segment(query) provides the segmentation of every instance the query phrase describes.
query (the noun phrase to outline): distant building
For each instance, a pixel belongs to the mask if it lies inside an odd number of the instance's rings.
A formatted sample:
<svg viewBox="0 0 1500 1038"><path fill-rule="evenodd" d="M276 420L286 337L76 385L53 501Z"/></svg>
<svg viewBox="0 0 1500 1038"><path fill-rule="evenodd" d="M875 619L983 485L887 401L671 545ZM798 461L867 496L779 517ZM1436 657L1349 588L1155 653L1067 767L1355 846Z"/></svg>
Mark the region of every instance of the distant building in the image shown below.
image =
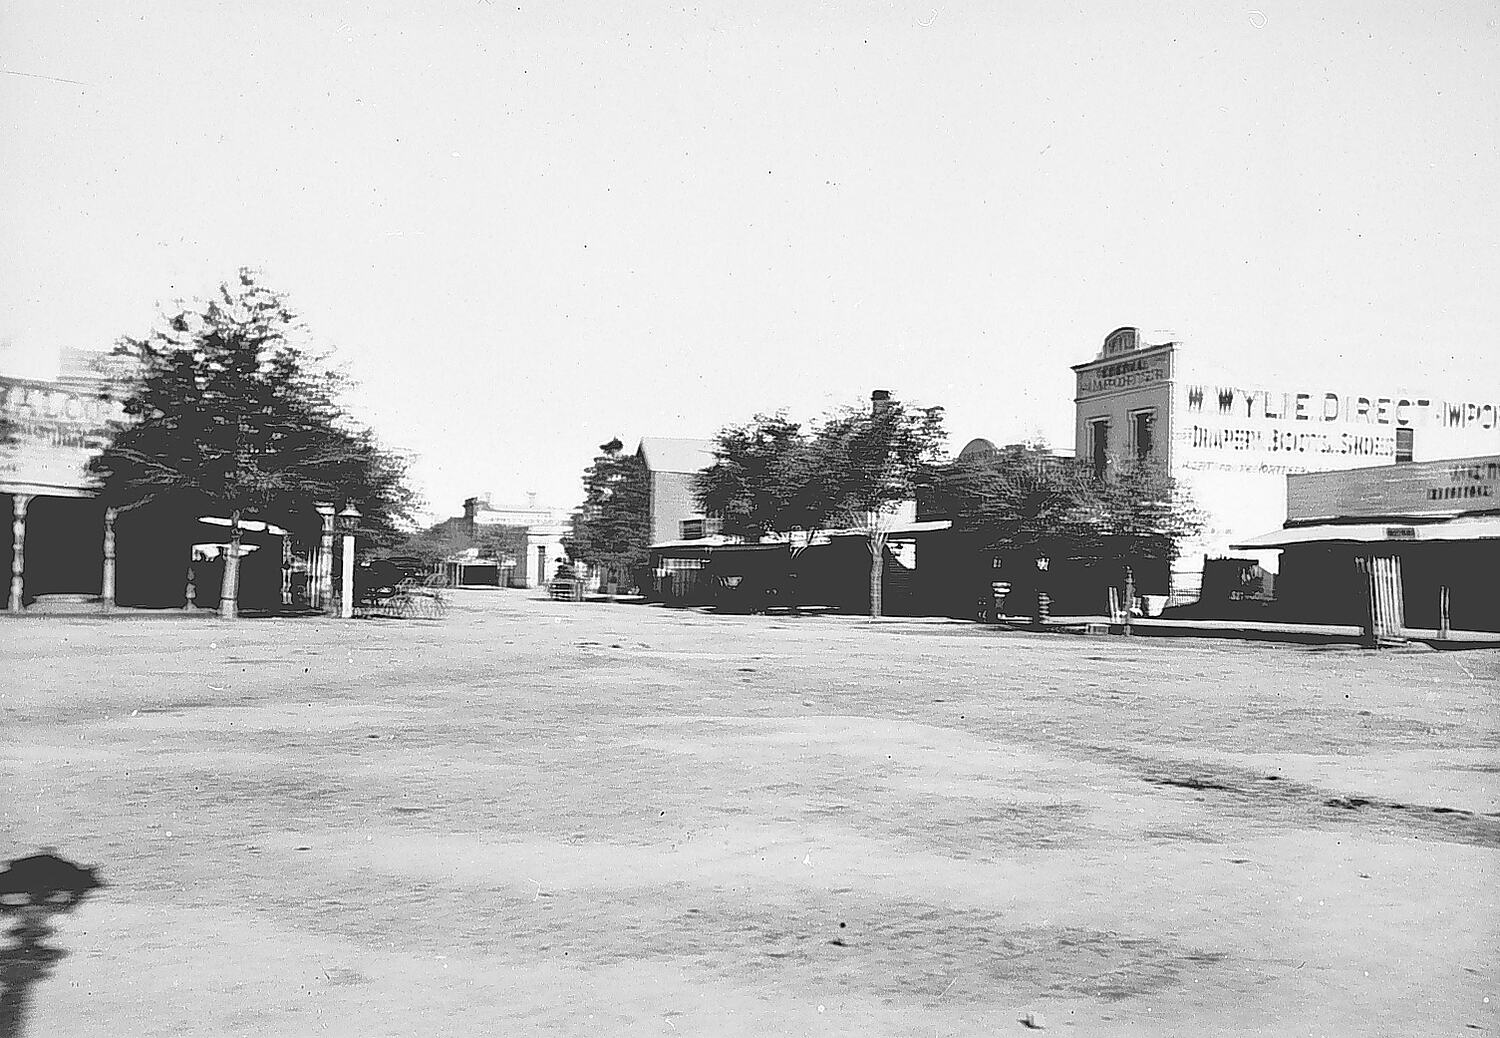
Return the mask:
<svg viewBox="0 0 1500 1038"><path fill-rule="evenodd" d="M526 505L493 505L491 494L487 493L464 500L464 517L474 526L498 525L528 527L534 525L549 525L569 522L568 510L537 505L535 493L528 493Z"/></svg>
<svg viewBox="0 0 1500 1038"><path fill-rule="evenodd" d="M464 503L464 517L472 535L487 526L504 526L525 529L525 547L509 570L503 564L505 560L497 560L496 580L506 577L511 586L530 588L546 587L565 559L563 540L572 529L568 510L537 505L535 494L529 494L526 505L495 505L488 493L466 499Z"/></svg>
<svg viewBox="0 0 1500 1038"><path fill-rule="evenodd" d="M693 489L693 482L697 474L714 463L713 441L704 439L655 437L645 437L640 442L637 453L647 471L650 544L656 544L709 534L708 522L697 504Z"/></svg>
<svg viewBox="0 0 1500 1038"><path fill-rule="evenodd" d="M1360 372L1352 376L1353 386L1284 385L1268 388L1229 384L1169 335L1150 341L1135 327L1122 327L1108 334L1096 358L1075 366L1075 452L1100 472L1136 459L1157 462L1188 490L1207 520L1202 535L1190 544L1170 575L1173 601L1197 599L1205 560L1228 555L1233 545L1281 524L1286 511L1289 474L1390 465L1402 462L1491 454L1500 451L1500 400L1451 399L1435 392L1369 385ZM1257 560L1274 567L1274 557L1263 553Z"/></svg>

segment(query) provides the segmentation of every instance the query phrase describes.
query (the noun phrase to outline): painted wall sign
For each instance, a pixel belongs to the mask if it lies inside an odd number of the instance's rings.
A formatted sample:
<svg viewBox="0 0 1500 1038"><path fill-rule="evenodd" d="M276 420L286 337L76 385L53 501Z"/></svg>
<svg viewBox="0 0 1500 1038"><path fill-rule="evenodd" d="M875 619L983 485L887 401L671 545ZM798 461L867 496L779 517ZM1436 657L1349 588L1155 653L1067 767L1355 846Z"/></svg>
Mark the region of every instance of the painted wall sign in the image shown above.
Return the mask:
<svg viewBox="0 0 1500 1038"><path fill-rule="evenodd" d="M1491 402L1451 401L1412 394L1376 394L1327 390L1281 391L1182 382L1176 389L1177 404L1173 435L1173 465L1185 469L1299 473L1394 463L1396 459L1396 430L1413 429L1419 457L1443 453L1464 454L1500 447L1500 405Z"/></svg>
<svg viewBox="0 0 1500 1038"><path fill-rule="evenodd" d="M1186 410L1189 415L1207 413L1251 419L1288 420L1315 423L1339 422L1389 426L1500 429L1500 405L1494 402L1448 401L1412 396L1375 396L1333 392L1285 392L1189 384L1186 388Z"/></svg>
<svg viewBox="0 0 1500 1038"><path fill-rule="evenodd" d="M1168 355L1163 354L1152 357L1130 357L1078 372L1077 397L1083 398L1109 392L1146 386L1166 381L1170 378L1170 361Z"/></svg>
<svg viewBox="0 0 1500 1038"><path fill-rule="evenodd" d="M1361 470L1312 473L1291 476L1287 482L1287 516L1290 521L1337 518L1433 517L1500 510L1500 455L1475 458L1396 464Z"/></svg>

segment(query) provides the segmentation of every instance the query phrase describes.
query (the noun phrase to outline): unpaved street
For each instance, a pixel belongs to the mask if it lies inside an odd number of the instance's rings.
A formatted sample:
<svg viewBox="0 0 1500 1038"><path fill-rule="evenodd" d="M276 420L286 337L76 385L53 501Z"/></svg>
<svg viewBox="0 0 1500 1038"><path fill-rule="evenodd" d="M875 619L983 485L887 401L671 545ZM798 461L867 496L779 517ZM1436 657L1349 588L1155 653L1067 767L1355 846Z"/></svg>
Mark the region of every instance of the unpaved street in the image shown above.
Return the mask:
<svg viewBox="0 0 1500 1038"><path fill-rule="evenodd" d="M0 858L48 847L99 869L110 885L61 922L54 942L69 953L29 988L25 1035L987 1035L1028 1033L1023 1015L1054 1033L1086 1035L1459 1035L1499 1031L1500 651L1387 653L1233 642L1005 634L954 624L826 618L722 617L634 606L538 602L521 592L469 593L443 622L28 618L0 622Z"/></svg>

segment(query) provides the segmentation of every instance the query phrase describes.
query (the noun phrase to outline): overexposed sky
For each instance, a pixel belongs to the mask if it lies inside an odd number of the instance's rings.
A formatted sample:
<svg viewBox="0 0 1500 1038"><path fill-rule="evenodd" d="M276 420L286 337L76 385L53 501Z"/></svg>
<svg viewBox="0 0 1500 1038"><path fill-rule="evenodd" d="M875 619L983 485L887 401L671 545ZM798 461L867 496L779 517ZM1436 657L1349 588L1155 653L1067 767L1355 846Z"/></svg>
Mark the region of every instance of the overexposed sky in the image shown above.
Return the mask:
<svg viewBox="0 0 1500 1038"><path fill-rule="evenodd" d="M1450 389L1493 400L1500 386L1500 9L1492 2L1145 2L696 3L470 0L360 3L0 0L0 339L25 358L67 346L99 348L149 327L159 302L205 293L241 265L261 267L362 384L352 404L389 444L418 454L414 477L435 515L453 514L473 492L571 506L598 443L647 435L709 436L722 424L783 406L803 418L885 387L911 402L946 405L955 449L974 435L1001 441L1037 434L1071 446L1071 365L1092 357L1107 331L1124 324L1176 330L1191 350L1241 379Z"/></svg>

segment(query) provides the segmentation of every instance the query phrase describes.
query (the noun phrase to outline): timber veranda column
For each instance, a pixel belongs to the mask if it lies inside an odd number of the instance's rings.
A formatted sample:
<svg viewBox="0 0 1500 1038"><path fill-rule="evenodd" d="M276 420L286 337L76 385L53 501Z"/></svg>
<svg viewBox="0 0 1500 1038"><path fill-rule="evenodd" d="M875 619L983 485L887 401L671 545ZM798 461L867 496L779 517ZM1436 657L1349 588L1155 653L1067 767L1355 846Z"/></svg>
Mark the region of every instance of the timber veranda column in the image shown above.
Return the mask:
<svg viewBox="0 0 1500 1038"><path fill-rule="evenodd" d="M292 576L294 561L291 536L290 531L284 531L281 537L282 557L281 572L282 576L281 587L281 600L284 608L290 607L293 601L292 590Z"/></svg>
<svg viewBox="0 0 1500 1038"><path fill-rule="evenodd" d="M117 508L106 508L104 516L103 563L101 590L101 603L104 610L112 609L115 603L116 589L116 546L115 523L118 513Z"/></svg>
<svg viewBox="0 0 1500 1038"><path fill-rule="evenodd" d="M14 494L13 499L13 520L12 524L13 544L8 609L13 612L21 612L23 608L24 582L24 548L27 510L33 494Z"/></svg>

